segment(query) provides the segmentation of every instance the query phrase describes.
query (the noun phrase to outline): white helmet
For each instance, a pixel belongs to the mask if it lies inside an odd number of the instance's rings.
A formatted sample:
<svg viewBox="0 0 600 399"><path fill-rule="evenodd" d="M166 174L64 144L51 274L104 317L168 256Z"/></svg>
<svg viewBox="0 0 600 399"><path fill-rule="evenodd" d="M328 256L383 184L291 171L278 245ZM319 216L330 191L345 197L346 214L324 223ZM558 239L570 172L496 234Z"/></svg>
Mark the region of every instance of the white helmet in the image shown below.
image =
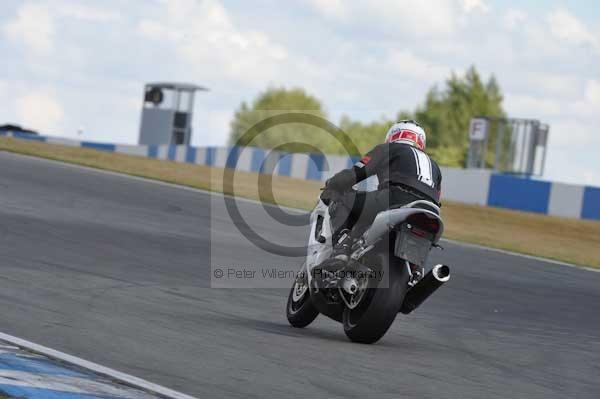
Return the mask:
<svg viewBox="0 0 600 399"><path fill-rule="evenodd" d="M409 144L421 150L424 150L426 145L426 134L423 128L418 123L413 120L402 120L392 125L388 131L386 137L386 143L396 142Z"/></svg>

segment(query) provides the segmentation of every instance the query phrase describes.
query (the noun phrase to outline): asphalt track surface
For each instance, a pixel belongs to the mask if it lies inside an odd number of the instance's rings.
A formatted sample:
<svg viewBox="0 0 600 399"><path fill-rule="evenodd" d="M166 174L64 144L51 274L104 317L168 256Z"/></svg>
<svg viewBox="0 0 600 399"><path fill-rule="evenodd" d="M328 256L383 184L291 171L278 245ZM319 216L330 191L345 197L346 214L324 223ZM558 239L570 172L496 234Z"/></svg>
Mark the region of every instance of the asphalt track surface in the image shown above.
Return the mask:
<svg viewBox="0 0 600 399"><path fill-rule="evenodd" d="M320 315L312 326L299 331L288 326L284 312L287 289L210 289L210 264L300 264L301 259L272 256L244 239L224 209L222 197L0 152L0 330L166 386L198 397L397 398L600 398L600 273L573 268L491 251L450 244L430 260L452 265L452 280L411 316L399 316L387 335L375 346L353 344L347 341L340 325ZM304 228L288 228L264 216L259 204L238 202L250 225L270 239L300 244L305 240Z"/></svg>

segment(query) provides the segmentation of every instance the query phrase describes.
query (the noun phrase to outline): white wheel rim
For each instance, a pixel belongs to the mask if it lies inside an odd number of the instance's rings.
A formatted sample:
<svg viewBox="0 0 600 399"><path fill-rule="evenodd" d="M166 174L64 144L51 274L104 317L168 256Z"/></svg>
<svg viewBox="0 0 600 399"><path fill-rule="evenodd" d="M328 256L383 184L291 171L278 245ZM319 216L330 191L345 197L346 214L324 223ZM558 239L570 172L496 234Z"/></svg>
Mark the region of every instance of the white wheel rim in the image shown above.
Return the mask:
<svg viewBox="0 0 600 399"><path fill-rule="evenodd" d="M294 285L293 293L292 294L292 298L294 302L298 302L305 294L308 288L309 287L305 284L300 285L296 282Z"/></svg>

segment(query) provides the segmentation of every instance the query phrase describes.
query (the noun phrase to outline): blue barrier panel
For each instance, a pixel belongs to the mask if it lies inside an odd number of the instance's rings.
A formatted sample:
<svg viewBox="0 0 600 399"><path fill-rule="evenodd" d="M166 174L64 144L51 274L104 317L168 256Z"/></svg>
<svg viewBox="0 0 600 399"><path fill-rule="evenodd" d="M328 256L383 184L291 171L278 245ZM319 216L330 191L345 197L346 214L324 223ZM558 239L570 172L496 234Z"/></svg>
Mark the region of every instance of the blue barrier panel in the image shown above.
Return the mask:
<svg viewBox="0 0 600 399"><path fill-rule="evenodd" d="M583 203L581 213L581 219L587 219L600 220L600 187L584 187Z"/></svg>
<svg viewBox="0 0 600 399"><path fill-rule="evenodd" d="M114 152L116 147L114 144L99 143L82 141L81 143L81 147L94 149L104 151Z"/></svg>
<svg viewBox="0 0 600 399"><path fill-rule="evenodd" d="M189 146L186 148L185 161L185 162L190 163L195 163L196 159L196 153L197 155L196 148L194 147Z"/></svg>
<svg viewBox="0 0 600 399"><path fill-rule="evenodd" d="M354 164L358 162L361 158L362 157L354 156L353 157L349 157L347 163L347 168L352 168Z"/></svg>
<svg viewBox="0 0 600 399"><path fill-rule="evenodd" d="M491 206L541 213L547 213L548 211L551 183L547 182L530 180L511 176L495 174L491 176L487 205Z"/></svg>
<svg viewBox="0 0 600 399"><path fill-rule="evenodd" d="M259 148L252 148L251 167L251 171L254 172L262 173L263 169L263 165L265 158L265 152L263 149Z"/></svg>
<svg viewBox="0 0 600 399"><path fill-rule="evenodd" d="M321 154L309 154L309 160L307 168L306 179L313 180L321 180L322 173L325 160L324 156Z"/></svg>
<svg viewBox="0 0 600 399"><path fill-rule="evenodd" d="M37 141L45 142L46 141L46 137L40 136L34 134L18 132L13 132L13 137L23 139Z"/></svg>
<svg viewBox="0 0 600 399"><path fill-rule="evenodd" d="M236 146L230 148L228 153L227 156L226 164L226 168L236 168L239 156L240 150L240 148Z"/></svg>
<svg viewBox="0 0 600 399"><path fill-rule="evenodd" d="M177 147L175 145L171 145L168 147L168 151L167 156L168 160L174 161L176 157L176 151Z"/></svg>
<svg viewBox="0 0 600 399"><path fill-rule="evenodd" d="M208 147L207 146L206 151L205 165L209 166L213 166L215 164L216 154L216 148L214 147Z"/></svg>
<svg viewBox="0 0 600 399"><path fill-rule="evenodd" d="M149 145L148 148L148 157L152 158L156 158L158 154L158 146L156 145Z"/></svg>
<svg viewBox="0 0 600 399"><path fill-rule="evenodd" d="M278 175L286 176L290 176L291 174L291 170L292 160L293 154L283 153L281 153L279 158L278 165L279 166L278 171Z"/></svg>

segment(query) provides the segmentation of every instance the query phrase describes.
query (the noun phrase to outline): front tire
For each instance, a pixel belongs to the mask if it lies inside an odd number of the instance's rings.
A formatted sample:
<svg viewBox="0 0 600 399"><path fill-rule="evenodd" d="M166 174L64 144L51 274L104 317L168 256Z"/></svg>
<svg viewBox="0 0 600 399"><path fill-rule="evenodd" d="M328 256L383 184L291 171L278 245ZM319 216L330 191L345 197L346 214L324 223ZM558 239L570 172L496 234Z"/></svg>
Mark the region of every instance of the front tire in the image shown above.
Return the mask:
<svg viewBox="0 0 600 399"><path fill-rule="evenodd" d="M319 312L313 304L310 295L310 291L308 288L308 283L305 275L302 282L295 281L288 297L286 308L286 313L288 321L293 327L300 328L304 328L314 321Z"/></svg>
<svg viewBox="0 0 600 399"><path fill-rule="evenodd" d="M344 332L351 341L360 343L369 344L377 342L389 329L396 317L408 288L408 274L403 260L390 255L388 251L384 251L376 256L369 258L373 264L369 266L381 270L388 271L389 288L380 288L381 282L371 280L364 297L355 309L345 308L343 315Z"/></svg>

